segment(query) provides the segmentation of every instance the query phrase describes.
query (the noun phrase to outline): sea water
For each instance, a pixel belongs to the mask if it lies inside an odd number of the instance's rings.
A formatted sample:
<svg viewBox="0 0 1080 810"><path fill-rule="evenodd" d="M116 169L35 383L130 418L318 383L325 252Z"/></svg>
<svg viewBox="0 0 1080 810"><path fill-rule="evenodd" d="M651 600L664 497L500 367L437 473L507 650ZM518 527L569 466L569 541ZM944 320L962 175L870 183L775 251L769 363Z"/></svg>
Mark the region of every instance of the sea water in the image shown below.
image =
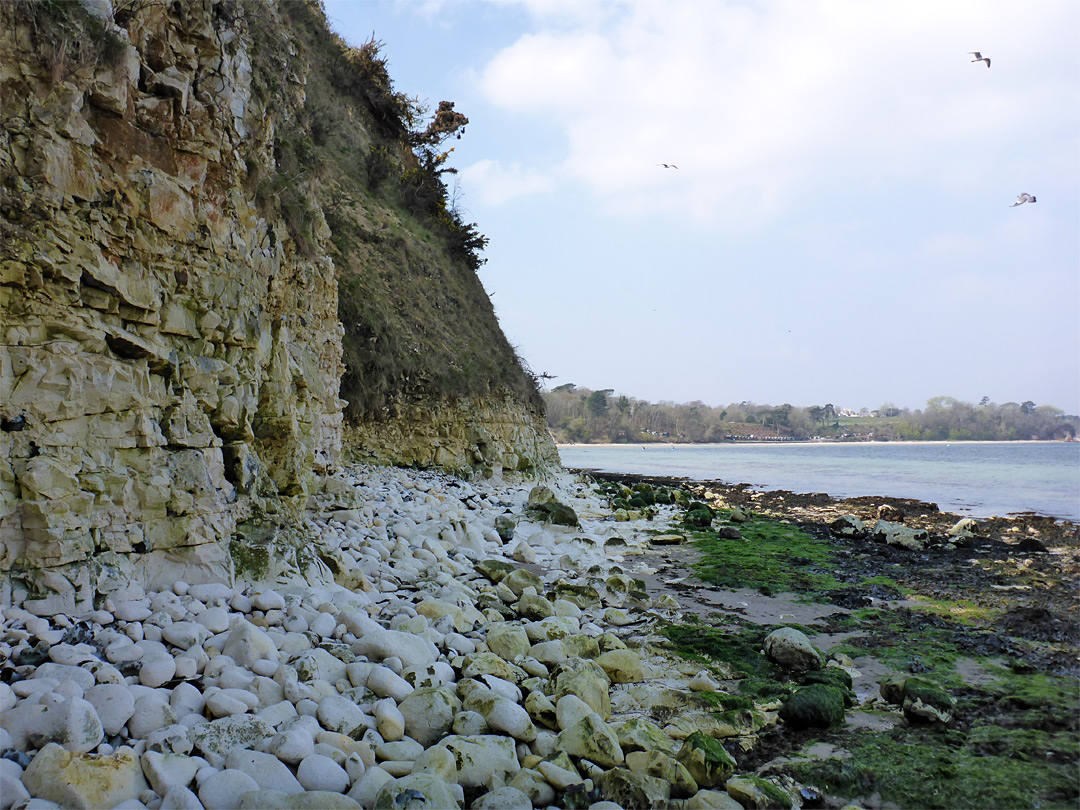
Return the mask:
<svg viewBox="0 0 1080 810"><path fill-rule="evenodd" d="M1080 442L958 442L824 443L677 445L568 445L558 447L564 467L746 484L757 490L787 490L800 493L823 492L836 497L879 496L910 498L937 504L942 511L977 517L1003 516L1028 512L1080 522Z"/></svg>

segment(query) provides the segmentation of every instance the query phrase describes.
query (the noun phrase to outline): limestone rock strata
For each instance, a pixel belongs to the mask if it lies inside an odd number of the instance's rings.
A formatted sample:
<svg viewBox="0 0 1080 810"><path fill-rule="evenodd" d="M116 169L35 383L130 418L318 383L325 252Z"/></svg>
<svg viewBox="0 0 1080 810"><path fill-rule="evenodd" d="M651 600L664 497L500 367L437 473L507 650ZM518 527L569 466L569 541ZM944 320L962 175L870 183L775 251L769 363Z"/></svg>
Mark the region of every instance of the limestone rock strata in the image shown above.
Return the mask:
<svg viewBox="0 0 1080 810"><path fill-rule="evenodd" d="M466 399L434 402L429 400L396 403L393 418L368 422L348 429L347 442L350 451L358 461L425 467L435 466L453 470L477 468L489 476L506 471L524 471L541 472L545 469L561 466L557 450L549 434L541 427L542 417L529 411L517 400L506 396L502 399Z"/></svg>
<svg viewBox="0 0 1080 810"><path fill-rule="evenodd" d="M0 571L58 569L81 590L108 570L200 581L231 579L230 543L247 547L263 521L297 525L320 476L338 467L342 443L342 326L338 319L337 271L329 255L329 231L317 205L306 213L303 245L275 198L282 176L276 153L281 132L303 118L308 64L277 4L208 0L198 2L121 4L86 2L57 4L0 4L0 537ZM494 401L459 407L435 403L364 431L366 454L387 463L520 469L558 460L537 416L520 403ZM274 542L296 551L304 543L278 533Z"/></svg>
<svg viewBox="0 0 1080 810"><path fill-rule="evenodd" d="M63 566L106 552L158 555L227 540L266 498L287 509L303 502L313 472L335 466L341 449L340 334L334 266L323 256L302 257L279 223L264 218L246 181L253 164L272 165L272 121L252 91L251 40L243 20L227 13L222 3L149 4L120 29L107 14L104 33L77 15L89 12L67 3L68 25L80 25L111 48L109 56L70 65L49 49L41 23L8 5L0 31L0 166L5 194L5 238L0 277L3 312L0 364L0 415L23 429L0 433L0 568ZM278 116L303 103L303 86L294 81L280 90ZM208 553L207 575L228 573L223 547Z"/></svg>

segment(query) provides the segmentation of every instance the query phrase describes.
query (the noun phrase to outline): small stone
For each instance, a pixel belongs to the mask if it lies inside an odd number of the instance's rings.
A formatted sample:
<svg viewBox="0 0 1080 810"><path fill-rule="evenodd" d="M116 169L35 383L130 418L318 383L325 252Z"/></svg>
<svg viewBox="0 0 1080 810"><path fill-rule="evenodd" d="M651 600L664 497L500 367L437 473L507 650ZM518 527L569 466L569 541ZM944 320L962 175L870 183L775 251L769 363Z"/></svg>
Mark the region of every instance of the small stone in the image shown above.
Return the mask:
<svg viewBox="0 0 1080 810"><path fill-rule="evenodd" d="M296 765L314 752L314 739L309 730L299 726L293 726L275 735L269 742L267 746L268 752L287 764Z"/></svg>
<svg viewBox="0 0 1080 810"><path fill-rule="evenodd" d="M394 777L378 766L373 766L367 768L357 781L351 787L347 796L356 801L365 808L373 807L377 796L383 787L388 783L393 781Z"/></svg>
<svg viewBox="0 0 1080 810"><path fill-rule="evenodd" d="M530 797L517 788L506 786L487 793L475 800L471 806L472 810L532 810L533 806Z"/></svg>
<svg viewBox="0 0 1080 810"><path fill-rule="evenodd" d="M199 786L198 797L206 810L236 810L245 794L260 789L259 784L249 775L241 771L226 769L213 774L204 780Z"/></svg>
<svg viewBox="0 0 1080 810"><path fill-rule="evenodd" d="M335 793L344 793L349 785L349 776L345 769L340 766L328 757L315 754L311 754L300 762L297 771L297 779L306 791L327 791Z"/></svg>
<svg viewBox="0 0 1080 810"><path fill-rule="evenodd" d="M385 666L377 666L371 670L368 676L366 686L379 697L390 697L399 703L414 691L414 687L403 678Z"/></svg>
<svg viewBox="0 0 1080 810"><path fill-rule="evenodd" d="M458 764L458 784L465 788L483 787L492 779L499 779L504 783L508 782L519 769L515 743L511 738L494 735L456 736L443 737L435 746L448 749L454 756Z"/></svg>
<svg viewBox="0 0 1080 810"><path fill-rule="evenodd" d="M426 746L432 745L449 731L462 705L461 701L450 687L416 689L403 700L397 707L404 721L406 731L413 739Z"/></svg>
<svg viewBox="0 0 1080 810"><path fill-rule="evenodd" d="M664 780L644 774L634 772L620 767L605 772L599 779L598 788L605 798L623 808L653 807L665 806L671 794L671 786Z"/></svg>
<svg viewBox="0 0 1080 810"><path fill-rule="evenodd" d="M134 711L127 723L129 735L134 739L145 739L153 731L176 723L177 719L176 714L167 702L165 697L168 693L147 690L135 699Z"/></svg>
<svg viewBox="0 0 1080 810"><path fill-rule="evenodd" d="M210 695L206 700L206 708L214 718L226 717L246 713L249 707L246 703L228 694L223 689Z"/></svg>
<svg viewBox="0 0 1080 810"><path fill-rule="evenodd" d="M726 792L702 789L698 791L695 795L686 801L686 810L744 810L743 805L734 799Z"/></svg>
<svg viewBox="0 0 1080 810"><path fill-rule="evenodd" d="M591 712L559 733L555 743L556 750L564 751L572 756L584 758L605 768L613 768L623 764L624 754L615 734L597 714Z"/></svg>
<svg viewBox="0 0 1080 810"><path fill-rule="evenodd" d="M264 632L246 620L240 620L229 634L222 649L222 654L229 656L240 666L249 666L261 659L278 660L278 650L271 638Z"/></svg>
<svg viewBox="0 0 1080 810"><path fill-rule="evenodd" d="M273 736L274 730L264 719L250 714L244 714L219 719L193 727L189 732L189 736L205 758L216 767L222 767L228 754L236 748L246 749L254 747L267 738Z"/></svg>
<svg viewBox="0 0 1080 810"><path fill-rule="evenodd" d="M128 687L117 684L96 684L86 691L85 698L94 708L101 723L105 735L110 737L118 734L134 713L135 709L135 699Z"/></svg>
<svg viewBox="0 0 1080 810"><path fill-rule="evenodd" d="M458 810L462 806L455 797L451 786L435 775L428 773L413 773L384 784L375 800L375 810L428 810L436 807L442 810Z"/></svg>
<svg viewBox="0 0 1080 810"><path fill-rule="evenodd" d="M642 773L663 780L671 786L671 795L677 798L686 798L694 795L698 790L698 786L685 766L673 758L659 751L637 751L626 755L626 765L628 769L636 773Z"/></svg>
<svg viewBox="0 0 1080 810"><path fill-rule="evenodd" d="M275 590L263 590L251 597L251 602L254 609L263 611L276 610L284 610L286 606L285 598Z"/></svg>
<svg viewBox="0 0 1080 810"><path fill-rule="evenodd" d="M179 754L169 754L150 751L143 754L141 758L141 767L152 788L158 795L163 796L173 787L188 787L193 780L200 766L200 760L195 758Z"/></svg>
<svg viewBox="0 0 1080 810"><path fill-rule="evenodd" d="M161 630L163 640L174 646L184 650L203 643L209 635L209 629L197 622L181 621L176 621Z"/></svg>
<svg viewBox="0 0 1080 810"><path fill-rule="evenodd" d="M194 792L187 788L173 785L164 795L158 810L204 810L203 806Z"/></svg>
<svg viewBox="0 0 1080 810"><path fill-rule="evenodd" d="M273 790L289 794L300 793L304 788L286 765L272 754L251 750L235 748L227 755L225 763L226 768L243 772L251 776L262 790Z"/></svg>
<svg viewBox="0 0 1080 810"><path fill-rule="evenodd" d="M388 698L375 702L374 713L377 730L385 741L401 740L405 732L405 718L393 699Z"/></svg>
<svg viewBox="0 0 1080 810"><path fill-rule="evenodd" d="M527 743L536 738L536 729L526 709L514 702L504 697L499 696L490 702L490 706L484 716L488 726L492 729L509 735L514 738Z"/></svg>
<svg viewBox="0 0 1080 810"><path fill-rule="evenodd" d="M628 650L612 650L601 654L595 660L604 670L613 683L634 683L642 681L644 677L640 660L637 654Z"/></svg>
<svg viewBox="0 0 1080 810"><path fill-rule="evenodd" d="M701 670L689 681L688 685L691 691L700 692L713 692L719 690L719 685L706 670Z"/></svg>
<svg viewBox="0 0 1080 810"><path fill-rule="evenodd" d="M328 697L317 704L317 716L319 721L325 729L353 736L373 726L373 720L356 703L340 695L335 694Z"/></svg>
<svg viewBox="0 0 1080 810"><path fill-rule="evenodd" d="M104 730L92 704L81 698L73 697L67 700L43 701L37 706L28 706L29 709L39 709L43 710L26 729L26 740L30 747L41 748L47 743L58 743L69 752L86 753L96 748L104 740Z"/></svg>
<svg viewBox="0 0 1080 810"><path fill-rule="evenodd" d="M290 810L362 810L362 805L347 796L325 791L310 791L300 794L283 794L277 791L261 790L260 791L248 793L243 796L237 810L281 810L286 807Z"/></svg>
<svg viewBox="0 0 1080 810"><path fill-rule="evenodd" d="M556 795L555 789L551 786L540 772L534 769L523 768L511 778L509 786L522 791L531 801L534 807L546 807L555 803Z"/></svg>
<svg viewBox="0 0 1080 810"><path fill-rule="evenodd" d="M507 661L512 661L527 654L530 647L528 636L524 629L519 625L507 623L497 623L489 626L486 641L490 651Z"/></svg>
<svg viewBox="0 0 1080 810"><path fill-rule="evenodd" d="M845 705L844 693L836 687L818 683L799 688L781 707L780 716L785 723L797 729L813 727L826 728L835 727L843 724L845 715L844 711Z"/></svg>

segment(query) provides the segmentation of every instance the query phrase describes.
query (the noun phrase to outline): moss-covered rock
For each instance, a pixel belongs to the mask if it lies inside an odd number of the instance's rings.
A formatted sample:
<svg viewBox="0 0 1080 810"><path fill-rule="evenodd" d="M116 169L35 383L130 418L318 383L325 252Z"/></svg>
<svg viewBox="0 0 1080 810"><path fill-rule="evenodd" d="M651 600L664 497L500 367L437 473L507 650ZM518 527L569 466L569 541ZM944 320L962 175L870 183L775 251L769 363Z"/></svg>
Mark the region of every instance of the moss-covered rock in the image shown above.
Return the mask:
<svg viewBox="0 0 1080 810"><path fill-rule="evenodd" d="M685 766L697 784L703 788L710 788L724 783L733 773L736 765L735 760L717 740L700 732L695 732L687 737L675 758Z"/></svg>
<svg viewBox="0 0 1080 810"><path fill-rule="evenodd" d="M687 798L694 795L698 789L697 784L686 767L673 758L659 751L637 751L626 755L626 763L628 768L636 773L642 773L666 781L671 787L671 795L677 798Z"/></svg>
<svg viewBox="0 0 1080 810"><path fill-rule="evenodd" d="M575 527L580 526L579 518L573 508L564 504L558 503L548 508L547 512L546 521L552 524Z"/></svg>
<svg viewBox="0 0 1080 810"><path fill-rule="evenodd" d="M530 492L527 503L526 512L529 516L542 521L558 525L579 526L579 520L573 508L558 501L554 493L546 486L536 486Z"/></svg>
<svg viewBox="0 0 1080 810"><path fill-rule="evenodd" d="M845 695L841 689L823 684L813 684L798 689L793 696L786 701L780 711L780 717L786 723L797 729L813 727L828 728L842 725L844 721Z"/></svg>
<svg viewBox="0 0 1080 810"><path fill-rule="evenodd" d="M596 589L588 585L581 585L558 581L552 585L547 594L548 598L553 601L563 599L570 602L580 608L585 609L597 606L601 603L600 596Z"/></svg>
<svg viewBox="0 0 1080 810"><path fill-rule="evenodd" d="M654 494L654 502L659 505L672 505L675 501L673 494L669 489L661 487L656 490Z"/></svg>
<svg viewBox="0 0 1080 810"><path fill-rule="evenodd" d="M665 780L620 767L609 770L601 776L598 785L601 794L607 801L611 801L624 808L645 808L666 806L671 793L671 787Z"/></svg>
<svg viewBox="0 0 1080 810"><path fill-rule="evenodd" d="M617 767L623 763L624 755L616 735L597 713L585 714L579 721L559 732L554 743L556 751L562 751L572 756L586 759L606 768Z"/></svg>
<svg viewBox="0 0 1080 810"><path fill-rule="evenodd" d="M518 569L518 567L510 563L504 561L492 559L485 559L476 563L476 570L491 581L497 584L503 580L509 574Z"/></svg>
<svg viewBox="0 0 1080 810"><path fill-rule="evenodd" d="M513 537L516 527L516 521L509 515L504 514L496 516L494 523L494 527L500 538L505 542L509 542Z"/></svg>
<svg viewBox="0 0 1080 810"><path fill-rule="evenodd" d="M942 687L930 680L922 677L899 674L891 677L881 684L880 693L886 701L902 706L905 716L910 722L937 723L949 723L956 709L956 701Z"/></svg>
<svg viewBox="0 0 1080 810"><path fill-rule="evenodd" d="M692 509L688 510L684 516L683 521L687 526L701 528L706 528L710 526L713 519L713 512L706 507L702 508Z"/></svg>
<svg viewBox="0 0 1080 810"><path fill-rule="evenodd" d="M677 747L676 742L655 723L647 719L639 717L635 717L618 725L615 729L618 740L624 752L645 751L659 751L672 756L676 753Z"/></svg>
<svg viewBox="0 0 1080 810"><path fill-rule="evenodd" d="M729 795L736 800L747 810L789 810L793 805L792 797L784 790L762 778L752 775L741 775L728 780L725 787Z"/></svg>
<svg viewBox="0 0 1080 810"><path fill-rule="evenodd" d="M539 576L528 570L523 568L516 568L507 574L501 581L505 585L513 592L515 596L520 597L526 588L531 587L535 589L537 593L541 592L543 587L543 583Z"/></svg>
<svg viewBox="0 0 1080 810"><path fill-rule="evenodd" d="M850 674L845 670L835 667L827 667L804 673L800 679L801 685L808 686L814 684L821 684L835 687L843 693L846 707L851 708L855 703L855 696L852 690L852 679Z"/></svg>

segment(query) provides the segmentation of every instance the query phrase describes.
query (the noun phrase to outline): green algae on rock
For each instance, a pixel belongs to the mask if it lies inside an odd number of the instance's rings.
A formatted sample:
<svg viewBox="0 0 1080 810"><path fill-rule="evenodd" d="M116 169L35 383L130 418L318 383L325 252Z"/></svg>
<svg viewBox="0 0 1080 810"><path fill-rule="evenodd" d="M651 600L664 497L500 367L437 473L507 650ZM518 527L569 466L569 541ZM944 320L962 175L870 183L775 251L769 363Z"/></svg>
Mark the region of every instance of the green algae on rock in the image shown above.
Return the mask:
<svg viewBox="0 0 1080 810"><path fill-rule="evenodd" d="M685 766L693 778L700 787L709 788L722 784L734 772L736 762L719 741L700 732L694 732L685 739L683 745L677 754L676 759Z"/></svg>
<svg viewBox="0 0 1080 810"><path fill-rule="evenodd" d="M812 684L798 689L781 707L780 716L784 722L798 729L813 727L830 728L842 725L844 721L845 695L840 689L822 684Z"/></svg>

